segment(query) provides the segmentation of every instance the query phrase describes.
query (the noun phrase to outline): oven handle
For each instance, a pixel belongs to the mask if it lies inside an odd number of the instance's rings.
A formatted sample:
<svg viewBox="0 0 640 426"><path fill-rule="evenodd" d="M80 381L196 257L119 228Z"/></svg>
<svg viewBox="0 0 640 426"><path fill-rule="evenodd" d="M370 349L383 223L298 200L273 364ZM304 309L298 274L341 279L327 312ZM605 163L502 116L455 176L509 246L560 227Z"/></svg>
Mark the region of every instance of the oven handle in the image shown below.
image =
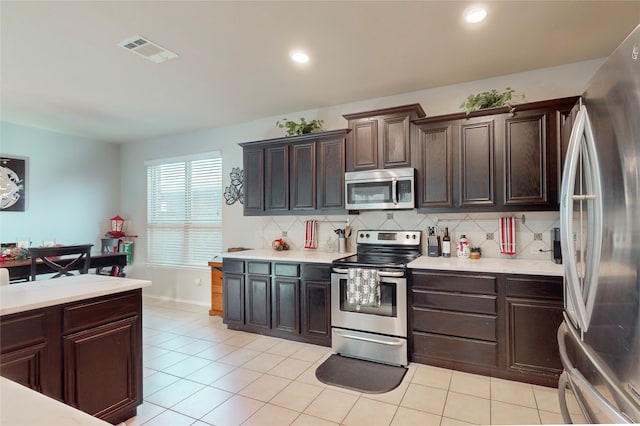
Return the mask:
<svg viewBox="0 0 640 426"><path fill-rule="evenodd" d="M400 340L399 341L391 342L378 340L371 338L342 333L342 332L334 329L334 333L344 338L363 341L373 343L386 345L393 346L403 346L404 342Z"/></svg>
<svg viewBox="0 0 640 426"><path fill-rule="evenodd" d="M382 271L378 271L378 276L381 277L404 277L405 273L401 271L396 272ZM334 268L336 267L332 268L333 272L340 274L347 274L348 272L348 268Z"/></svg>

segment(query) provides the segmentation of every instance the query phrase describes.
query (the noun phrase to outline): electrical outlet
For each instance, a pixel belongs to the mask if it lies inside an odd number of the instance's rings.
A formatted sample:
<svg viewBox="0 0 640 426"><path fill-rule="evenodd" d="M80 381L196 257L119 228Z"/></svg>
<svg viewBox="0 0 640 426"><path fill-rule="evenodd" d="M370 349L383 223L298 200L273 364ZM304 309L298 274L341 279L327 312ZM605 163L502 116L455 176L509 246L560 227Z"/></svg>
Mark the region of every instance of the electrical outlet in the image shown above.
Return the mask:
<svg viewBox="0 0 640 426"><path fill-rule="evenodd" d="M282 237L286 237L287 235L287 231L282 231Z"/></svg>
<svg viewBox="0 0 640 426"><path fill-rule="evenodd" d="M534 233L534 241L542 241L542 233Z"/></svg>
<svg viewBox="0 0 640 426"><path fill-rule="evenodd" d="M394 218L394 214L392 213L387 213L387 218L388 220L392 220Z"/></svg>
<svg viewBox="0 0 640 426"><path fill-rule="evenodd" d="M195 282L197 286L201 286L202 284L202 280L201 278L197 278L195 281Z"/></svg>
<svg viewBox="0 0 640 426"><path fill-rule="evenodd" d="M494 240L494 233L486 233L486 240Z"/></svg>

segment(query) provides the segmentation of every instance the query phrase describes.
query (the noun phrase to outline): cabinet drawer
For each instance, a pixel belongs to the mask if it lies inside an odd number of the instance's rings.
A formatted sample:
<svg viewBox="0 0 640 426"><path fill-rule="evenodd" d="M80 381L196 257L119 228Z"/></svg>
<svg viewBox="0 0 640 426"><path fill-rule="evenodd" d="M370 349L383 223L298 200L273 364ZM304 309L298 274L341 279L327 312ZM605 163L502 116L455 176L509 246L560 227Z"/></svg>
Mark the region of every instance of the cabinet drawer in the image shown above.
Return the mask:
<svg viewBox="0 0 640 426"><path fill-rule="evenodd" d="M470 339L455 337L435 335L427 333L414 332L412 336L413 340L413 353L446 360L463 362L478 365L485 365L495 367L498 363L498 344L495 342L478 341Z"/></svg>
<svg viewBox="0 0 640 426"><path fill-rule="evenodd" d="M244 273L244 261L240 260L224 259L223 266L223 272L228 273L226 272L233 273Z"/></svg>
<svg viewBox="0 0 640 426"><path fill-rule="evenodd" d="M413 272L413 288L436 290L452 292L461 292L479 294L497 294L497 280L496 276L486 275L442 274L419 271L420 272Z"/></svg>
<svg viewBox="0 0 640 426"><path fill-rule="evenodd" d="M296 277L300 277L300 264L282 263L274 263L274 276Z"/></svg>
<svg viewBox="0 0 640 426"><path fill-rule="evenodd" d="M465 337L493 341L497 341L496 330L496 316L441 311L429 309L413 308L413 330L443 334L452 336Z"/></svg>
<svg viewBox="0 0 640 426"><path fill-rule="evenodd" d="M506 296L511 297L540 298L559 300L563 301L563 281L562 277L507 276L505 279L506 285Z"/></svg>
<svg viewBox="0 0 640 426"><path fill-rule="evenodd" d="M63 308L63 334L72 332L96 326L121 319L141 313L141 290L136 290L117 296L108 296L108 298L92 299L70 306Z"/></svg>
<svg viewBox="0 0 640 426"><path fill-rule="evenodd" d="M304 279L311 280L316 280L329 281L331 277L331 264L312 264L302 263L302 275Z"/></svg>
<svg viewBox="0 0 640 426"><path fill-rule="evenodd" d="M2 323L0 329L0 336L2 353L21 347L45 341L46 337L46 316L44 311L37 311L32 313L9 316L2 317Z"/></svg>
<svg viewBox="0 0 640 426"><path fill-rule="evenodd" d="M412 293L413 299L413 306L420 307L429 307L439 309L465 312L491 314L496 314L497 310L497 296L473 295L437 292L419 289L413 289Z"/></svg>
<svg viewBox="0 0 640 426"><path fill-rule="evenodd" d="M255 261L247 261L247 270L248 274L271 275L271 262Z"/></svg>

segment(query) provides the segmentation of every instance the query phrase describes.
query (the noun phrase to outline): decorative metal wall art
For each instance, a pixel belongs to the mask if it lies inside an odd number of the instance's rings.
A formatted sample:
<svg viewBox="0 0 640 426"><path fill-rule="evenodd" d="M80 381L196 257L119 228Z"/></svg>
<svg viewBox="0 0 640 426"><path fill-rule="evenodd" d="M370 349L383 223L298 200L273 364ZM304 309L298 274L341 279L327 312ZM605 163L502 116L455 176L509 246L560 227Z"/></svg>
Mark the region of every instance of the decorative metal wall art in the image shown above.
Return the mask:
<svg viewBox="0 0 640 426"><path fill-rule="evenodd" d="M26 168L26 160L23 158L0 157L0 211L25 211L25 190Z"/></svg>
<svg viewBox="0 0 640 426"><path fill-rule="evenodd" d="M225 188L224 195L225 201L227 205L231 205L238 201L243 204L244 193L243 190L243 185L244 175L243 170L238 167L234 167L230 173L231 185Z"/></svg>

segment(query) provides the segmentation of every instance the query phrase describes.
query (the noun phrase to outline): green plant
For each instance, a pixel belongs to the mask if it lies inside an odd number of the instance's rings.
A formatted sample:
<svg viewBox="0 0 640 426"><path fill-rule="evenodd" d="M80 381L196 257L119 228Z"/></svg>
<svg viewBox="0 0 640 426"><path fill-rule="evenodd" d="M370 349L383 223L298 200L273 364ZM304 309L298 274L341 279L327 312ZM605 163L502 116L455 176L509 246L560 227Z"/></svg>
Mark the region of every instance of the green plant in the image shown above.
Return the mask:
<svg viewBox="0 0 640 426"><path fill-rule="evenodd" d="M481 254L481 248L479 247L470 247L470 253L476 253Z"/></svg>
<svg viewBox="0 0 640 426"><path fill-rule="evenodd" d="M281 124L280 120L276 122L276 127L280 128L287 129L287 136L301 135L311 133L322 131L322 127L325 121L321 120L312 120L308 122L303 118L301 118L299 123L284 118Z"/></svg>
<svg viewBox="0 0 640 426"><path fill-rule="evenodd" d="M512 105L512 97L521 97L524 101L524 95L514 95L514 90L507 86L506 89L503 93L499 93L497 90L493 89L487 92L483 92L475 95L471 94L468 96L467 100L460 105L460 108L465 109L467 116L472 112L487 108L509 106L509 116L514 116L515 109Z"/></svg>

